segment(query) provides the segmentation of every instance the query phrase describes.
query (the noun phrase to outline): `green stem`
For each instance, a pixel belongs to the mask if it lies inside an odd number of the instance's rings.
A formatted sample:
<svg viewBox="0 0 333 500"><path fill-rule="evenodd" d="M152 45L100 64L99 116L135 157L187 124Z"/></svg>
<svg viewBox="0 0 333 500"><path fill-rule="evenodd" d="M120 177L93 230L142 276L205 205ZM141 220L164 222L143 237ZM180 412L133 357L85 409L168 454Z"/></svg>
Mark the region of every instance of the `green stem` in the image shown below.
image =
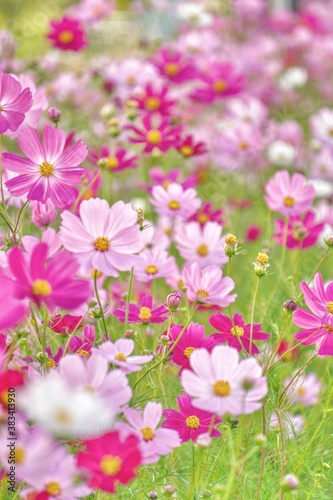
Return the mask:
<svg viewBox="0 0 333 500"><path fill-rule="evenodd" d="M126 334L126 333L128 329L128 321L129 311L129 307L131 296L133 280L134 267L132 267L130 273L129 285L128 290L126 301L125 321L125 329L124 333Z"/></svg>
<svg viewBox="0 0 333 500"><path fill-rule="evenodd" d="M95 271L94 276L94 287L95 293L100 310L102 316L102 320L104 329L106 336L107 341L108 339L107 328L105 320L104 312L102 306L98 292L97 283L97 274Z"/></svg>
<svg viewBox="0 0 333 500"><path fill-rule="evenodd" d="M232 492L233 487L238 465L236 458L236 456L231 427L228 427L228 435L227 439L228 441L229 455L230 459L231 467L225 492L224 493L223 500L228 500Z"/></svg>
<svg viewBox="0 0 333 500"><path fill-rule="evenodd" d="M250 345L249 352L250 356L252 355L252 351L253 335L253 330L254 314L256 301L259 287L261 277L260 279L259 275L258 278L255 289L253 300L251 313L250 328Z"/></svg>
<svg viewBox="0 0 333 500"><path fill-rule="evenodd" d="M257 500L259 500L260 496L260 493L262 484L265 465L265 445L263 442L262 446L261 455L261 461L260 472L257 490L256 499ZM265 405L265 399L264 397L262 404L262 433L264 437L266 434L266 426Z"/></svg>
<svg viewBox="0 0 333 500"><path fill-rule="evenodd" d="M189 496L189 500L193 500L196 498L195 493L196 487L198 483L198 479L200 474L200 467L202 459L204 449L202 447L198 447L197 460L195 460L195 452L194 443L192 443L192 455L193 461L192 468L192 483L190 492Z"/></svg>

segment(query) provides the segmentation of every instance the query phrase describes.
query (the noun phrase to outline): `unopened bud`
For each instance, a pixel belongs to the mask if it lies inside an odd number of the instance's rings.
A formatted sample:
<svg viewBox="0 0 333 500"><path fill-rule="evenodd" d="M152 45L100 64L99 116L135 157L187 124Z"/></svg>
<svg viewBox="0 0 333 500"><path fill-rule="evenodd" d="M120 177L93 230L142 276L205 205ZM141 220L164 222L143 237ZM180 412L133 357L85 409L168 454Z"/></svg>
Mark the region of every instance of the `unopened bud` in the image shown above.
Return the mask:
<svg viewBox="0 0 333 500"><path fill-rule="evenodd" d="M158 496L157 492L153 491L150 491L148 494L148 498L151 499L155 500L159 497Z"/></svg>
<svg viewBox="0 0 333 500"><path fill-rule="evenodd" d="M172 495L175 492L175 488L171 485L166 485L164 488L165 493Z"/></svg>
<svg viewBox="0 0 333 500"><path fill-rule="evenodd" d="M299 481L297 477L293 474L289 474L285 475L281 482L281 485L283 489L288 490L294 490L298 488L299 486Z"/></svg>
<svg viewBox="0 0 333 500"><path fill-rule="evenodd" d="M211 498L212 492L209 490L205 490L202 495L204 499L205 498Z"/></svg>
<svg viewBox="0 0 333 500"><path fill-rule="evenodd" d="M100 113L101 118L107 119L111 118L115 111L115 109L113 105L109 103L107 103L101 108Z"/></svg>
<svg viewBox="0 0 333 500"><path fill-rule="evenodd" d="M125 338L129 338L133 337L134 331L130 329L126 330L125 334Z"/></svg>
<svg viewBox="0 0 333 500"><path fill-rule="evenodd" d="M297 305L294 301L290 300L289 300L285 302L284 301L284 306L287 311L293 312L297 309Z"/></svg>
<svg viewBox="0 0 333 500"><path fill-rule="evenodd" d="M238 242L237 238L233 235L232 234L228 234L225 238L225 244L224 249L226 256L230 258L236 254Z"/></svg>
<svg viewBox="0 0 333 500"><path fill-rule="evenodd" d="M330 236L329 235L326 239L325 237L325 242L328 247L333 247L333 235Z"/></svg>
<svg viewBox="0 0 333 500"><path fill-rule="evenodd" d="M259 252L257 257L254 263L253 264L254 266L254 270L258 277L260 277L265 276L267 272L267 268L270 266L269 263L269 258L267 254Z"/></svg>
<svg viewBox="0 0 333 500"><path fill-rule="evenodd" d="M141 225L144 221L144 210L141 208L139 208L136 210L138 215L137 222L137 223Z"/></svg>
<svg viewBox="0 0 333 500"><path fill-rule="evenodd" d="M119 120L115 118L111 118L108 122L109 132L112 137L115 137L119 136L120 133Z"/></svg>
<svg viewBox="0 0 333 500"><path fill-rule="evenodd" d="M61 115L61 111L56 107L51 107L47 112L48 117L53 123L57 123L60 121Z"/></svg>
<svg viewBox="0 0 333 500"><path fill-rule="evenodd" d="M164 345L168 345L170 342L170 337L167 335L162 335L160 338L160 342Z"/></svg>
<svg viewBox="0 0 333 500"><path fill-rule="evenodd" d="M138 105L137 101L133 100L130 100L126 102L127 114L128 119L132 120L132 121L136 119L137 115L137 111Z"/></svg>
<svg viewBox="0 0 333 500"><path fill-rule="evenodd" d="M257 434L254 438L255 443L263 446L267 442L267 438L264 434L260 433L261 434Z"/></svg>
<svg viewBox="0 0 333 500"><path fill-rule="evenodd" d="M181 300L181 295L177 292L176 292L169 294L167 297L167 306L170 311L173 312L177 311L179 307Z"/></svg>

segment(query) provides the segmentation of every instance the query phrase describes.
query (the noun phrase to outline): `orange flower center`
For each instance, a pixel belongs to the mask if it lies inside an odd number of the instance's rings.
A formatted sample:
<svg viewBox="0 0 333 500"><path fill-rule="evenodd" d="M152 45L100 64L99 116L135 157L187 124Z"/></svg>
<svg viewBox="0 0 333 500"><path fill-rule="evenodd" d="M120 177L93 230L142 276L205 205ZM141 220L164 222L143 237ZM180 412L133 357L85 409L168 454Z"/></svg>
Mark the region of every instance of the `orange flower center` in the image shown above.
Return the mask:
<svg viewBox="0 0 333 500"><path fill-rule="evenodd" d="M159 98L157 97L151 96L153 97L147 97L144 102L144 105L146 109L152 111L156 110L160 108L161 102Z"/></svg>
<svg viewBox="0 0 333 500"><path fill-rule="evenodd" d="M122 461L119 456L107 455L105 455L101 461L100 464L100 468L103 473L107 476L113 476L117 474L121 469Z"/></svg>
<svg viewBox="0 0 333 500"><path fill-rule="evenodd" d="M61 43L64 44L68 44L72 42L74 38L74 35L72 31L68 30L65 30L60 33L58 38Z"/></svg>
<svg viewBox="0 0 333 500"><path fill-rule="evenodd" d="M35 295L45 296L49 296L52 292L52 288L49 282L45 280L40 279L36 279L32 285L32 293Z"/></svg>
<svg viewBox="0 0 333 500"><path fill-rule="evenodd" d="M162 138L162 136L159 130L153 129L147 133L146 139L148 143L153 144L158 144L161 142Z"/></svg>
<svg viewBox="0 0 333 500"><path fill-rule="evenodd" d="M200 421L198 417L194 415L192 415L187 418L186 419L186 426L191 429L195 429L199 427L200 425Z"/></svg>
<svg viewBox="0 0 333 500"><path fill-rule="evenodd" d="M184 145L180 147L180 151L183 156L188 157L193 155L194 151L192 147L188 145Z"/></svg>
<svg viewBox="0 0 333 500"><path fill-rule="evenodd" d="M56 496L60 494L61 492L61 488L58 482L51 482L46 485L45 490L50 496Z"/></svg>
<svg viewBox="0 0 333 500"><path fill-rule="evenodd" d="M190 358L190 357L192 354L196 349L193 347L190 346L188 347L184 350L184 356L188 358Z"/></svg>
<svg viewBox="0 0 333 500"><path fill-rule="evenodd" d="M295 204L295 200L294 198L290 196L286 196L284 200L284 205L289 208L293 207Z"/></svg>
<svg viewBox="0 0 333 500"><path fill-rule="evenodd" d="M104 237L97 237L94 243L94 246L97 251L99 251L104 252L108 250L110 246L110 242L109 239L103 236Z"/></svg>
<svg viewBox="0 0 333 500"><path fill-rule="evenodd" d="M205 299L209 297L209 293L207 291L203 290L201 290L201 289L197 291L196 295L198 295L200 297Z"/></svg>
<svg viewBox="0 0 333 500"><path fill-rule="evenodd" d="M206 244L201 244L197 249L197 254L201 256L206 256L209 252L208 248Z"/></svg>
<svg viewBox="0 0 333 500"><path fill-rule="evenodd" d="M220 380L214 383L213 390L214 394L221 397L225 397L229 395L230 395L231 389L229 382L222 380Z"/></svg>
<svg viewBox="0 0 333 500"><path fill-rule="evenodd" d="M54 169L53 165L48 162L44 161L40 166L40 172L43 176L48 177L52 175L54 171Z"/></svg>
<svg viewBox="0 0 333 500"><path fill-rule="evenodd" d="M148 427L145 427L141 429L141 431L144 441L151 441L155 436L155 435L152 428Z"/></svg>
<svg viewBox="0 0 333 500"><path fill-rule="evenodd" d="M214 82L213 87L214 91L218 93L222 93L227 89L227 85L225 81L222 79L218 79Z"/></svg>
<svg viewBox="0 0 333 500"><path fill-rule="evenodd" d="M168 62L170 63L166 63L164 67L164 73L168 76L176 76L179 72L179 66L177 63L173 62Z"/></svg>
<svg viewBox="0 0 333 500"><path fill-rule="evenodd" d="M123 362L127 360L127 357L122 353L118 353L115 355L115 359L117 359L119 361L123 361Z"/></svg>

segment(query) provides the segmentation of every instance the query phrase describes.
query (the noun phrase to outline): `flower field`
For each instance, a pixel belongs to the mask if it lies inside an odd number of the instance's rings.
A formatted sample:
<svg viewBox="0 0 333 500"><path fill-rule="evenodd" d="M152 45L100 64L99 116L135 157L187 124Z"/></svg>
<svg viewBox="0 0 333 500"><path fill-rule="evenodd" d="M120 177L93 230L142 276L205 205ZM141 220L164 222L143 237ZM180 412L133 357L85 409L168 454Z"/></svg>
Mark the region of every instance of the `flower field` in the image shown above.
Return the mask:
<svg viewBox="0 0 333 500"><path fill-rule="evenodd" d="M265 0L235 0L231 2L154 0L126 2L95 0L43 2L36 0L0 12L0 500L206 499L222 500L333 499L333 364L333 9L330 0L299 1L297 11L273 9Z"/></svg>

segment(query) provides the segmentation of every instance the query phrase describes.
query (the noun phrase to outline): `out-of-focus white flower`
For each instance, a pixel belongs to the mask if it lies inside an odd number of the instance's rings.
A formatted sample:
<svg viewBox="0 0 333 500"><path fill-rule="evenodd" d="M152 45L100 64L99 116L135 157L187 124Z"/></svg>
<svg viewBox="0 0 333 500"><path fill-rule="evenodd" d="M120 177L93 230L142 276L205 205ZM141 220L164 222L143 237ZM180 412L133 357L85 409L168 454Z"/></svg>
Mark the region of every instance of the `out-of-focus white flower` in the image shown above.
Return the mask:
<svg viewBox="0 0 333 500"><path fill-rule="evenodd" d="M192 2L186 2L180 4L177 8L177 13L179 18L192 23L198 26L208 26L211 22L213 18L210 14L206 12L204 6L200 4Z"/></svg>
<svg viewBox="0 0 333 500"><path fill-rule="evenodd" d="M291 166L294 162L296 158L296 151L294 147L289 143L282 141L276 141L272 143L268 146L267 154L268 158L271 163L278 165L282 167L287 167Z"/></svg>
<svg viewBox="0 0 333 500"><path fill-rule="evenodd" d="M279 81L279 87L283 90L287 91L296 89L304 87L306 85L308 78L308 74L305 68L297 67L290 67L280 76Z"/></svg>

